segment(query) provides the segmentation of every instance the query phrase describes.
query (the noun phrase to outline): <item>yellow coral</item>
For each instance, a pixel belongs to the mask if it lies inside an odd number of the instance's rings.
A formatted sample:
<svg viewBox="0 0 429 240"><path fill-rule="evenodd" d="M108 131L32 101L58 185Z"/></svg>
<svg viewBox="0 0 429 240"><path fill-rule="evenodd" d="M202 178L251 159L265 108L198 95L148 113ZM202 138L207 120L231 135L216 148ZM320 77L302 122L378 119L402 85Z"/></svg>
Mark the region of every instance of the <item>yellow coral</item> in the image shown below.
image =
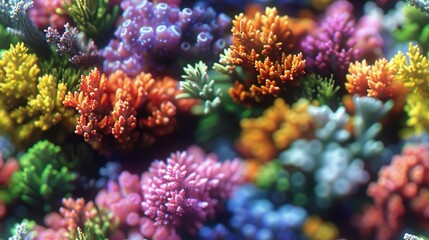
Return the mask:
<svg viewBox="0 0 429 240"><path fill-rule="evenodd" d="M20 145L31 138L36 138L41 132L49 129L54 125L65 119L70 120L67 122L73 122L72 117L73 111L64 107L62 103L68 88L65 83L57 83L57 79L53 75L47 74L43 76L39 76L41 71L37 64L38 60L36 54L29 54L27 49L23 43L19 43L15 46L11 45L10 49L4 53L0 61L0 132L10 134L16 144Z"/></svg>
<svg viewBox="0 0 429 240"><path fill-rule="evenodd" d="M28 54L28 49L24 45L24 43L19 43L15 46L11 45L10 49L4 53L2 58L0 61L0 91L7 96L19 99L34 95L36 91L36 80L40 70L37 64L37 56L34 54Z"/></svg>
<svg viewBox="0 0 429 240"><path fill-rule="evenodd" d="M309 138L313 136L314 128L313 120L310 116L307 111L309 104L307 100L302 100L294 104L291 109L282 99L276 99L273 106L264 111L263 115L261 117L253 119L243 119L241 122L242 131L238 143L238 148L243 150L246 157L250 160L254 160L261 163L271 160L278 155L279 152L285 149L295 140L299 138Z"/></svg>
<svg viewBox="0 0 429 240"><path fill-rule="evenodd" d="M339 234L339 230L338 229L333 223L329 222L324 222L320 217L316 216L309 216L305 222L302 227L302 231L309 239L314 240L322 240L337 239Z"/></svg>
<svg viewBox="0 0 429 240"><path fill-rule="evenodd" d="M421 54L421 52L418 46L413 46L411 42L406 56L401 52L400 52L390 61L396 70L396 78L400 80L407 87L409 92L406 98L406 104L404 108L408 115L407 125L412 128L407 131L416 132L420 132L424 130L429 131L429 63L427 57Z"/></svg>

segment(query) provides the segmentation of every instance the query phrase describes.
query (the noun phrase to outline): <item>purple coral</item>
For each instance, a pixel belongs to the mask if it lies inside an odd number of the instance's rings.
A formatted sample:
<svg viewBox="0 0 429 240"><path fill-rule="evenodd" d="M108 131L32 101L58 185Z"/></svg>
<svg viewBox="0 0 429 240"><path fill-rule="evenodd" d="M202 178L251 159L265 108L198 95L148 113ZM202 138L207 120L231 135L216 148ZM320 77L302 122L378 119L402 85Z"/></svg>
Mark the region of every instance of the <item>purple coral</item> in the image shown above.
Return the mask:
<svg viewBox="0 0 429 240"><path fill-rule="evenodd" d="M335 1L327 10L327 15L322 21L321 26L310 35L305 38L301 45L306 59L306 68L308 72L315 72L324 76L328 76L332 74L337 78L344 79L350 62L356 61L358 57L358 51L354 48L355 42L353 38L355 31L355 20L353 14L353 7L348 1Z"/></svg>
<svg viewBox="0 0 429 240"><path fill-rule="evenodd" d="M167 162L157 161L153 162L148 173L143 174L142 179L143 200L142 208L146 216L143 220L143 224L142 228L145 237L151 237L157 239L162 239L166 236L174 236L177 240L181 232L196 234L198 229L201 228L205 220L215 216L215 211L221 201L230 197L234 188L241 182L240 167L240 160L227 161L223 163L218 162L215 155L203 156L192 149L187 152L177 152L167 159Z"/></svg>
<svg viewBox="0 0 429 240"><path fill-rule="evenodd" d="M126 0L121 3L121 8L124 10L123 15L122 22L115 32L116 39L111 40L108 46L104 49L102 54L105 57L104 70L107 74L119 69L122 70L130 76L135 76L144 71L156 72L155 66L164 65L169 62L173 61L176 56L182 56L198 54L201 57L213 52L215 56L222 51L226 44L225 33L228 32L231 20L227 15L223 14L216 15L216 12L210 7L206 7L197 4L192 9L188 8L180 9L176 4L162 2L155 4L146 0L139 2L130 0Z"/></svg>

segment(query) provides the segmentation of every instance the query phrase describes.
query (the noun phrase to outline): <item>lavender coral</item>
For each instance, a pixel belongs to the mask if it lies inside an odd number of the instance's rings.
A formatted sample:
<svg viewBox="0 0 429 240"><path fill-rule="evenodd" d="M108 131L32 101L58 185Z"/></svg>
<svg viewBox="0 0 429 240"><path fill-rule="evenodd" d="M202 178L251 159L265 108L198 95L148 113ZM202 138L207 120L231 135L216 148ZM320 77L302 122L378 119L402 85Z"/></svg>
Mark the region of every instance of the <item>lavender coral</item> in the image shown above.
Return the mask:
<svg viewBox="0 0 429 240"><path fill-rule="evenodd" d="M138 4L134 1L127 0L120 3L123 10L123 18L120 26L116 29L115 33L116 39L111 40L109 44L103 51L103 55L105 59L103 70L107 73L111 73L117 70L122 70L130 76L135 76L144 71L155 72L164 69L166 65L176 59L176 56L195 55L200 58L207 55L207 53L218 53L225 47L227 40L225 36L230 23L230 18L224 14L217 15L215 11L210 7L206 7L197 4L192 8L187 8L181 9L174 3L155 3L145 0Z"/></svg>

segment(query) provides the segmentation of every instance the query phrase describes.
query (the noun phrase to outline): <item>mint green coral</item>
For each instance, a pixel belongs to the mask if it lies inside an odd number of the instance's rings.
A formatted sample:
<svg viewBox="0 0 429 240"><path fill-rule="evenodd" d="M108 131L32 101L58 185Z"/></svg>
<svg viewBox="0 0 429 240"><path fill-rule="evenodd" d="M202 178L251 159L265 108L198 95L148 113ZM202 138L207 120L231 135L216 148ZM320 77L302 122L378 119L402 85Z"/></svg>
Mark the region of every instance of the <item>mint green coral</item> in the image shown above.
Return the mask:
<svg viewBox="0 0 429 240"><path fill-rule="evenodd" d="M58 208L62 198L70 194L75 187L72 182L77 178L77 173L73 172L69 169L64 155L61 150L61 148L46 140L43 140L38 142L28 150L25 154L20 157L19 161L21 169L14 174L11 180L11 184L12 188L17 189L19 199L31 206L37 207L37 209L41 209L45 212L49 212ZM58 202L58 206L55 206L54 202Z"/></svg>
<svg viewBox="0 0 429 240"><path fill-rule="evenodd" d="M417 41L422 46L425 53L429 54L429 16L423 12L416 8L409 6L404 6L405 21L401 28L396 29L391 33L396 41L401 42Z"/></svg>
<svg viewBox="0 0 429 240"><path fill-rule="evenodd" d="M63 121L71 130L74 122L73 113L70 109L66 109L62 103L68 90L66 83L59 83L54 75L48 74L41 75L41 70L38 65L38 57L34 54L28 53L28 49L23 43L19 43L10 47L2 56L0 60L0 133L11 135L15 144L21 146L23 142L31 142L31 139L36 139L42 132Z"/></svg>
<svg viewBox="0 0 429 240"><path fill-rule="evenodd" d="M204 114L208 114L221 103L221 99L222 93L220 88L215 88L215 81L211 80L207 72L207 66L204 62L200 61L193 66L189 64L184 68L185 75L181 76L186 80L180 82L180 87L185 92L177 96L177 98L191 98L203 100L204 104L203 110Z"/></svg>

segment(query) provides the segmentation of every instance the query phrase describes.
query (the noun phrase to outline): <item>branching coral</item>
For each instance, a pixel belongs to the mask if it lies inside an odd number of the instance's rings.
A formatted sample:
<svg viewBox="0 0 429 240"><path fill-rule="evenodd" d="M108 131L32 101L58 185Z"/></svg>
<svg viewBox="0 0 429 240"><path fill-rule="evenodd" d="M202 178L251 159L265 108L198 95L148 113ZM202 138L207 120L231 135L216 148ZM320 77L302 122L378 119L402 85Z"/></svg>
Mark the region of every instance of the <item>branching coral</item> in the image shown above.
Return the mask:
<svg viewBox="0 0 429 240"><path fill-rule="evenodd" d="M14 143L21 144L31 138L36 138L43 131L45 131L62 121L66 123L71 120L73 112L65 108L62 103L67 91L67 87L65 83L59 83L53 75L47 75L39 76L40 71L36 55L28 53L28 50L22 42L15 46L11 45L10 49L4 53L0 61L0 114L1 118L0 123L0 132L6 132L13 136Z"/></svg>
<svg viewBox="0 0 429 240"><path fill-rule="evenodd" d="M96 200L97 205L107 208L119 222L119 230L127 235L134 234L143 237L158 239L180 239L181 234L189 234L194 235L206 220L213 218L222 201L228 199L237 185L241 182L241 162L237 159L231 161L219 162L214 154L206 155L199 149L194 147L185 152L174 153L165 161L153 161L148 172L144 172L140 180L137 175L133 175L128 172L123 172L119 178L119 184L110 181L108 189L100 191Z"/></svg>
<svg viewBox="0 0 429 240"><path fill-rule="evenodd" d="M377 182L371 183L367 191L368 195L374 199L374 205L368 207L364 209L364 214L358 218L357 224L361 231L363 237L371 237L375 234L376 239L391 239L405 227L406 223L405 219L408 216L414 219L424 219L425 222L429 218L428 209L428 205L429 201L427 197L429 193L427 187L428 182L427 173L429 170L429 149L425 145L407 147L403 150L402 154L394 156L390 165L384 167L380 170ZM419 222L415 220L411 222Z"/></svg>
<svg viewBox="0 0 429 240"><path fill-rule="evenodd" d="M84 234L89 239L106 239L115 227L115 224L111 222L111 216L105 211L97 208L93 202L87 202L82 198L77 199L69 198L63 198L62 202L63 207L60 208L59 213L53 212L49 214L45 217L45 221L46 227L41 226L37 226L34 228L37 235L37 239L77 239Z"/></svg>
<svg viewBox="0 0 429 240"><path fill-rule="evenodd" d="M391 101L385 104L377 100L367 97L359 98L355 96L354 100L357 107L356 115L353 122L353 138L346 125L349 117L342 106L335 113L326 106L317 107L313 106L309 106L309 113L316 121L315 139L311 140L305 140L301 139L294 142L290 148L280 154L279 158L286 167L296 168L305 173L314 173L314 192L317 200L317 204L321 207L327 206L333 198L344 196L353 193L359 185L366 183L369 179L369 174L364 168L364 161L372 160L380 155L383 149L383 143L374 139L381 129L379 121L392 107ZM307 179L311 179L310 175ZM307 184L311 184L309 180Z"/></svg>
<svg viewBox="0 0 429 240"><path fill-rule="evenodd" d="M159 161L153 162L148 172L142 175L142 185L143 197L142 208L146 216L142 220L143 234L147 237L152 237L156 238L169 236L173 238L180 238L178 234L182 232L187 232L193 235L200 228L205 220L215 217L216 209L222 201L230 197L236 185L240 183L241 179L241 175L240 170L241 164L238 159L221 163L217 161L217 157L214 155L205 156L195 151L191 151L173 154L168 158L166 163Z"/></svg>
<svg viewBox="0 0 429 240"><path fill-rule="evenodd" d="M326 17L323 20L320 27L311 34L305 38L301 45L306 62L306 66L309 71L317 73L323 76L329 76L333 73L335 81L342 81L345 77L346 72L350 62L357 60L358 52L353 48L355 44L354 40L352 38L355 31L355 22L352 11L353 8L351 4L346 1L337 1L329 6ZM340 87L343 83L337 83Z"/></svg>
<svg viewBox="0 0 429 240"><path fill-rule="evenodd" d="M299 138L309 138L313 137L314 127L314 121L308 112L309 103L306 101L301 101L290 107L281 99L277 99L272 107L268 108L261 117L254 119L242 119L241 124L242 129L238 143L238 147L247 159L261 163L269 161L276 157L280 151L284 150L294 141Z"/></svg>
<svg viewBox="0 0 429 240"><path fill-rule="evenodd" d="M27 14L29 10L33 5L33 1L29 0L13 0L9 1L3 0L0 3L0 23L8 27L7 29L13 34L18 35L21 39L23 41L41 54L45 54L49 52L49 50L42 32L37 29L32 23Z"/></svg>
<svg viewBox="0 0 429 240"><path fill-rule="evenodd" d="M222 93L220 88L215 88L215 81L211 80L207 72L207 68L206 64L201 61L199 63L195 64L195 68L188 64L184 69L186 75L181 76L186 80L180 82L180 87L185 92L177 96L177 98L190 98L199 99L204 101L203 112L205 114L207 114L215 108L221 103L221 99Z"/></svg>
<svg viewBox="0 0 429 240"><path fill-rule="evenodd" d="M114 140L120 143L120 148L124 149L128 149L136 142L140 139L143 145L149 145L154 141L156 137L165 135L173 131L176 120L176 112L184 109L188 110L192 102L176 100L175 97L179 93L177 81L171 78L167 77L155 80L151 74L142 73L134 78L129 78L123 71L118 71L110 75L108 79L95 68L88 76L82 76L82 81L80 85L80 90L73 93L69 92L64 101L65 106L75 108L80 115L77 121L76 129L75 133L83 136L86 142L90 142L94 148L106 150L108 140L104 138L112 135Z"/></svg>
<svg viewBox="0 0 429 240"><path fill-rule="evenodd" d="M406 104L404 109L408 115L407 125L412 128L416 132L420 132L423 130L429 130L429 120L428 116L429 110L429 106L428 102L429 96L429 89L428 85L429 73L429 63L427 58L421 54L418 46L413 46L410 42L406 58L401 51L390 61L396 70L396 78L403 83L405 87L409 90L409 92L406 98Z"/></svg>
<svg viewBox="0 0 429 240"><path fill-rule="evenodd" d="M97 48L92 40L87 41L85 36L83 33L79 33L77 29L73 27L72 28L68 22L64 26L64 32L61 36L57 30L50 27L46 30L45 29L47 42L56 44L56 51L60 54L67 54L70 56L69 61L74 64L85 65L90 65L95 64L98 56L98 52Z"/></svg>
<svg viewBox="0 0 429 240"><path fill-rule="evenodd" d="M267 98L276 97L280 95L285 94L285 90L298 85L297 81L304 73L305 62L302 58L302 54L293 55L293 33L288 23L288 16L279 17L276 8L266 8L264 15L258 12L252 20L243 14L238 15L233 22L232 35L233 33L233 44L221 55L219 64L215 64L215 69L219 71L232 75L240 67L247 71L247 76L241 76L245 79L239 79L240 77L234 75L234 87L230 88L229 92L231 97L238 102L245 103L260 102Z"/></svg>
<svg viewBox="0 0 429 240"><path fill-rule="evenodd" d="M391 99L395 101L395 112L403 111L402 110L405 103L405 98L407 91L403 82L396 78L396 69L392 64L385 59L378 59L374 65L368 65L366 61L351 63L346 77L347 79L345 86L348 93L354 95L356 94L361 97L364 96L369 96L382 101L385 102Z"/></svg>
<svg viewBox="0 0 429 240"><path fill-rule="evenodd" d="M104 68L105 73L110 73L116 70L122 70L131 76L135 76L144 71L157 72L164 70L167 65L175 60L179 59L183 60L185 56L198 56L199 59L208 57L213 53L218 54L224 48L228 41L225 36L230 24L230 18L224 14L217 15L215 11L210 7L206 7L202 4L197 4L192 8L187 8L181 9L174 3L167 3L163 2L155 3L145 0L138 4L134 1L126 0L121 3L121 6L124 11L122 22L115 32L116 39L110 41L109 45L103 50L103 56L105 57Z"/></svg>
<svg viewBox="0 0 429 240"><path fill-rule="evenodd" d="M77 177L77 174L70 170L63 154L60 147L55 145L48 141L44 140L37 143L32 147L23 155L19 159L21 169L14 174L11 180L11 185L17 192L20 199L28 205L37 207L37 209L46 212L51 211L55 206L55 201L70 193L75 187L72 183Z"/></svg>

